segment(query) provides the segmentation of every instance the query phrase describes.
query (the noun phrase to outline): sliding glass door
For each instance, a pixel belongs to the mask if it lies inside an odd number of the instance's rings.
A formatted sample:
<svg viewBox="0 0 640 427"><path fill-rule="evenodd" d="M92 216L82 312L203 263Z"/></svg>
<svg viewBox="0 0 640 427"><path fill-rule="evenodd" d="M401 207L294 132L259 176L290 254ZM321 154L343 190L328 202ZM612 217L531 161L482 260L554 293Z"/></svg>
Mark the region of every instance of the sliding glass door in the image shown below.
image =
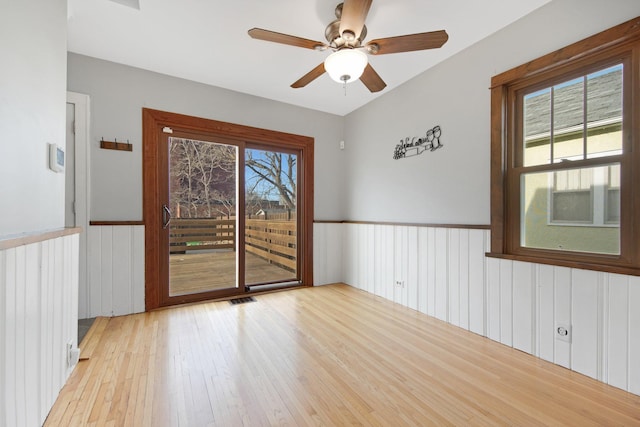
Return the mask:
<svg viewBox="0 0 640 427"><path fill-rule="evenodd" d="M267 287L305 285L312 285L313 171L313 138L145 109L143 113L144 137L143 161L145 233L145 299L147 309L208 299L241 296Z"/></svg>

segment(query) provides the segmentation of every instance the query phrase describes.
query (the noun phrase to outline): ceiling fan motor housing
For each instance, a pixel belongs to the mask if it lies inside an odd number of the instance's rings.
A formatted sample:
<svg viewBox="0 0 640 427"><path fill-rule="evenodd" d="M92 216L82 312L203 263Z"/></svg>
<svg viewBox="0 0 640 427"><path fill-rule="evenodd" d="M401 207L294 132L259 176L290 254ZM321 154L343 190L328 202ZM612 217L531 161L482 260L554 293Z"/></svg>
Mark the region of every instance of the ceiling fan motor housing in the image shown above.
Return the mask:
<svg viewBox="0 0 640 427"><path fill-rule="evenodd" d="M325 37L332 48L336 49L340 49L344 47L356 48L360 47L367 34L367 29L364 25L359 36L356 40L354 32L349 30L349 32L345 31L345 34L340 34L340 27L341 21L340 19L336 19L327 26L325 30Z"/></svg>

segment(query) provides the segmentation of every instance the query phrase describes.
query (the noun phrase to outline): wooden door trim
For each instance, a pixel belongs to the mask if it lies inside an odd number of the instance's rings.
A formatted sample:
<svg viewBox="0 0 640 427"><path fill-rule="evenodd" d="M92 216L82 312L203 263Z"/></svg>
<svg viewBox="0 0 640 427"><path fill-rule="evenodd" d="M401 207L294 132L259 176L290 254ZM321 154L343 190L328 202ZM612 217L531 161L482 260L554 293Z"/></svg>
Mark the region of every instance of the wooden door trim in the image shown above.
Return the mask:
<svg viewBox="0 0 640 427"><path fill-rule="evenodd" d="M223 122L156 110L143 108L142 112L143 130L143 211L145 226L145 310L149 311L164 305L159 291L161 254L158 234L149 231L157 230L160 225L160 216L157 210L161 196L158 187L159 168L157 143L164 127L176 128L186 132L199 133L250 143L254 142L276 149L290 148L300 151L302 157L299 161L300 189L301 198L299 203L301 235L303 242L301 249L302 260L300 272L300 278L303 285L313 286L313 225L314 187L313 183L314 165L314 139L310 137Z"/></svg>

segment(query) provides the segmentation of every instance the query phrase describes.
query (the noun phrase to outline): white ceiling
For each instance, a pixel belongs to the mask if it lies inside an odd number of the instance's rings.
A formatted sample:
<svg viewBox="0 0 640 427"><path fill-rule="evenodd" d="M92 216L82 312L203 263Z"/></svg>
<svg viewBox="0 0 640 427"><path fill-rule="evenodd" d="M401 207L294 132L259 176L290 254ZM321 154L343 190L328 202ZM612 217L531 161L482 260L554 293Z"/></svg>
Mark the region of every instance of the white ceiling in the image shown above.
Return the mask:
<svg viewBox="0 0 640 427"><path fill-rule="evenodd" d="M339 0L213 0L68 0L68 50L73 52L317 110L344 115L364 105L449 57L522 17L551 0L374 0L366 22L368 33L366 40L444 29L449 33L449 41L440 49L369 57L372 65L388 85L383 91L373 95L359 81L348 84L345 97L344 88L325 74L302 89L291 89L290 85L324 60L329 53L251 39L246 30L257 27L323 42L325 25L335 19L334 10Z"/></svg>

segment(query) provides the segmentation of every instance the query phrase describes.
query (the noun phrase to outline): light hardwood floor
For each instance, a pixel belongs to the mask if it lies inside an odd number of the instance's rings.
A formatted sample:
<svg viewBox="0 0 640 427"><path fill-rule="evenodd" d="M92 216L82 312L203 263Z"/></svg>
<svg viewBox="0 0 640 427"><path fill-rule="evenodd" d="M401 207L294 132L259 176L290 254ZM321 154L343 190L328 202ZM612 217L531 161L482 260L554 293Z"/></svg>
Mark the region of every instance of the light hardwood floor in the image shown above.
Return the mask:
<svg viewBox="0 0 640 427"><path fill-rule="evenodd" d="M640 398L591 379L343 284L258 295L256 301L234 306L226 302L205 303L109 319L99 317L82 344L82 354L91 358L79 363L47 419L46 426L260 426L264 425L315 426L481 425L540 426L640 425Z"/></svg>

